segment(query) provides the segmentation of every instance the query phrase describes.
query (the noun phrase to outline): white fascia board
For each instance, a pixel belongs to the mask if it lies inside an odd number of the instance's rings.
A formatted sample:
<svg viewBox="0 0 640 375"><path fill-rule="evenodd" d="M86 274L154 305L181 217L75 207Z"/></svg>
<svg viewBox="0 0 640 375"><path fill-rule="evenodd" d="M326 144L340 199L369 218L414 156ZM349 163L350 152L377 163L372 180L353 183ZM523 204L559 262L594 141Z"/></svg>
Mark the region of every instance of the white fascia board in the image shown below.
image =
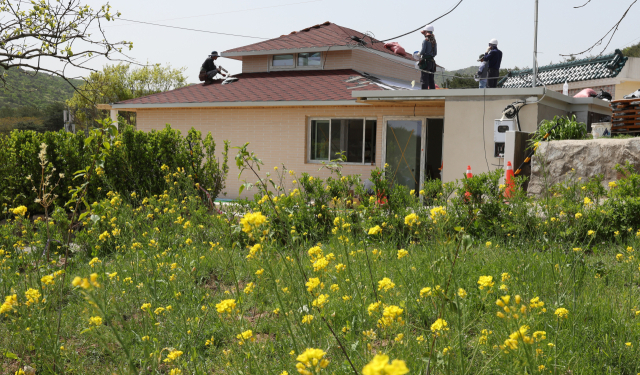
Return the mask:
<svg viewBox="0 0 640 375"><path fill-rule="evenodd" d="M296 48L289 49L267 50L262 50L242 52L222 52L220 57L225 57L229 58L243 56L267 55L280 54L302 53L311 52L337 51L342 50L349 50L354 48L347 46L327 46L323 47Z"/></svg>
<svg viewBox="0 0 640 375"><path fill-rule="evenodd" d="M352 100L343 100L339 101L275 101L253 102L214 102L192 103L176 103L154 104L115 104L111 107L114 109L123 110L135 108L136 109L174 108L199 108L222 107L279 107L302 106L333 106L356 105L365 105Z"/></svg>
<svg viewBox="0 0 640 375"><path fill-rule="evenodd" d="M315 52L339 51L348 50L358 50L376 54L396 61L404 64L408 66L414 66L415 62L414 60L410 60L396 55L364 47L342 46L325 46L323 47L293 48L289 49L267 50L262 50L242 52L222 52L221 57L231 58L245 56L267 55L300 53Z"/></svg>
<svg viewBox="0 0 640 375"><path fill-rule="evenodd" d="M375 98L392 98L415 97L420 97L426 99L434 97L456 97L511 96L542 96L544 93L544 87L538 87L536 88L520 88L504 89L500 88L490 89L456 89L434 90L406 90L384 91L352 91L352 97L357 98L366 98L369 100Z"/></svg>

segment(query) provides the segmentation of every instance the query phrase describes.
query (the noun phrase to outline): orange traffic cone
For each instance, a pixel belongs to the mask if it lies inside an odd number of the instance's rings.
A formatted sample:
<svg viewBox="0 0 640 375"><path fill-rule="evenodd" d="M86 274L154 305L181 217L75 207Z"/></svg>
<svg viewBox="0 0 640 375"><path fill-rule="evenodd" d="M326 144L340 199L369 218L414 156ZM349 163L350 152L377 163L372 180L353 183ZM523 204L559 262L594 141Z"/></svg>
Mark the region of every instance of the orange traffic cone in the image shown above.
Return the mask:
<svg viewBox="0 0 640 375"><path fill-rule="evenodd" d="M472 178L473 176L472 171L470 165L467 168L466 173L466 177L468 178ZM465 194L465 201L468 201L471 195L470 192L467 191Z"/></svg>
<svg viewBox="0 0 640 375"><path fill-rule="evenodd" d="M509 161L508 160L505 175L505 183L506 187L504 195L507 198L511 198L515 190L515 185L513 168L511 162Z"/></svg>

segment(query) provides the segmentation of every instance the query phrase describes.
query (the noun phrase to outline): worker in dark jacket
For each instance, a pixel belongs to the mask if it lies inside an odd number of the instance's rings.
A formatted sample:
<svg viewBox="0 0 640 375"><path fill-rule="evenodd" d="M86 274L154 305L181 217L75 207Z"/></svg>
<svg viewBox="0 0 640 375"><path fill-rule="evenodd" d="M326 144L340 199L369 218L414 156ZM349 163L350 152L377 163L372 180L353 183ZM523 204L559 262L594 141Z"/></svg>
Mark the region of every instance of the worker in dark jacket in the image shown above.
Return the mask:
<svg viewBox="0 0 640 375"><path fill-rule="evenodd" d="M425 39L422 44L422 48L420 52L420 58L419 67L421 70L422 89L435 89L434 75L436 70L436 64L434 58L437 54L437 43L433 34L434 28L432 25L428 25L420 32L424 35Z"/></svg>
<svg viewBox="0 0 640 375"><path fill-rule="evenodd" d="M486 54L485 52L484 61L486 61L488 65L488 74L489 78L487 84L487 88L496 88L498 80L500 67L502 58L502 53L497 47L498 43L498 39L491 39Z"/></svg>
<svg viewBox="0 0 640 375"><path fill-rule="evenodd" d="M205 81L204 85L208 85L212 83L214 78L217 74L221 74L225 78L225 74L221 72L222 67L218 67L215 65L215 61L219 56L218 51L213 51L205 61L202 65L199 78L201 81Z"/></svg>

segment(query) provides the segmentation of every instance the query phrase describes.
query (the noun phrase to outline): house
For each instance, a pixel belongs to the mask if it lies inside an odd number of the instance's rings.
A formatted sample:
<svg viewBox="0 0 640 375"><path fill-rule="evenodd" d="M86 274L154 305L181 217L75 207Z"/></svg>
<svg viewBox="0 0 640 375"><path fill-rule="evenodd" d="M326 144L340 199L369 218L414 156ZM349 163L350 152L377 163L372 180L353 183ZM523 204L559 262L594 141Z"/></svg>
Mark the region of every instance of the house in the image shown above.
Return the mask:
<svg viewBox="0 0 640 375"><path fill-rule="evenodd" d="M343 174L360 174L366 179L374 168L384 168L394 181L417 191L425 179L453 180L462 177L467 165L472 165L475 173L492 170L504 163L500 143L494 141L494 119L500 119L506 106L517 100L528 101L519 114L522 131L534 131L540 120L563 114L574 113L585 118L595 113L605 116L611 113L607 103L594 98L574 99L540 88L506 89L419 90L419 73L411 56L394 54L378 41L360 32L328 22L276 38L223 52L221 56L242 61L242 71L234 82L222 81L206 86L200 84L112 104L112 113L119 110L137 111L137 129L147 131L163 128L167 123L184 132L193 127L205 133L210 131L217 141L229 140L234 147L250 142L249 150L255 152L269 170L282 164L298 173L305 172L324 179L330 172L320 167L343 151L346 158L343 167ZM236 178L238 172L232 164L226 190L228 198L236 198L242 182ZM255 176L244 175L248 181L255 182ZM416 35L416 45L420 45L422 37ZM243 197L254 192L243 192Z"/></svg>
<svg viewBox="0 0 640 375"><path fill-rule="evenodd" d="M539 85L546 85L546 89L562 92L565 81L569 84L569 96L573 96L585 88L591 88L598 92L602 90L610 93L614 99L622 99L626 95L640 89L640 58L632 58L623 56L621 51L617 49L611 54L593 58L588 58L538 67L538 73ZM532 69L513 71L500 81L501 87L508 88L518 88L531 87Z"/></svg>

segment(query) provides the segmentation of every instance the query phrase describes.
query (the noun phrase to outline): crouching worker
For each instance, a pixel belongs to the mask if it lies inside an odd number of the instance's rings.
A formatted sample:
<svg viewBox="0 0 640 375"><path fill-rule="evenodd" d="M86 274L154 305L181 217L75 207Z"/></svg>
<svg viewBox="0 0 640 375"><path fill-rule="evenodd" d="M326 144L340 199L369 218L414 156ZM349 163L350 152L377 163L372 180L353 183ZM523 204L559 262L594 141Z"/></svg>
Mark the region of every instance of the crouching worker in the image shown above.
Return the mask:
<svg viewBox="0 0 640 375"><path fill-rule="evenodd" d="M437 54L437 44L434 35L433 36L434 26L428 25L420 32L424 35L425 39L422 44L422 48L420 54L420 59L419 66L421 73L422 89L435 89L435 85L434 74L436 70L436 64L434 58Z"/></svg>
<svg viewBox="0 0 640 375"><path fill-rule="evenodd" d="M200 81L205 81L204 85L208 85L213 83L213 80L216 75L219 74L224 77L226 76L222 71L226 71L221 66L216 68L215 61L219 56L218 51L213 51L205 61L202 65L199 76Z"/></svg>

